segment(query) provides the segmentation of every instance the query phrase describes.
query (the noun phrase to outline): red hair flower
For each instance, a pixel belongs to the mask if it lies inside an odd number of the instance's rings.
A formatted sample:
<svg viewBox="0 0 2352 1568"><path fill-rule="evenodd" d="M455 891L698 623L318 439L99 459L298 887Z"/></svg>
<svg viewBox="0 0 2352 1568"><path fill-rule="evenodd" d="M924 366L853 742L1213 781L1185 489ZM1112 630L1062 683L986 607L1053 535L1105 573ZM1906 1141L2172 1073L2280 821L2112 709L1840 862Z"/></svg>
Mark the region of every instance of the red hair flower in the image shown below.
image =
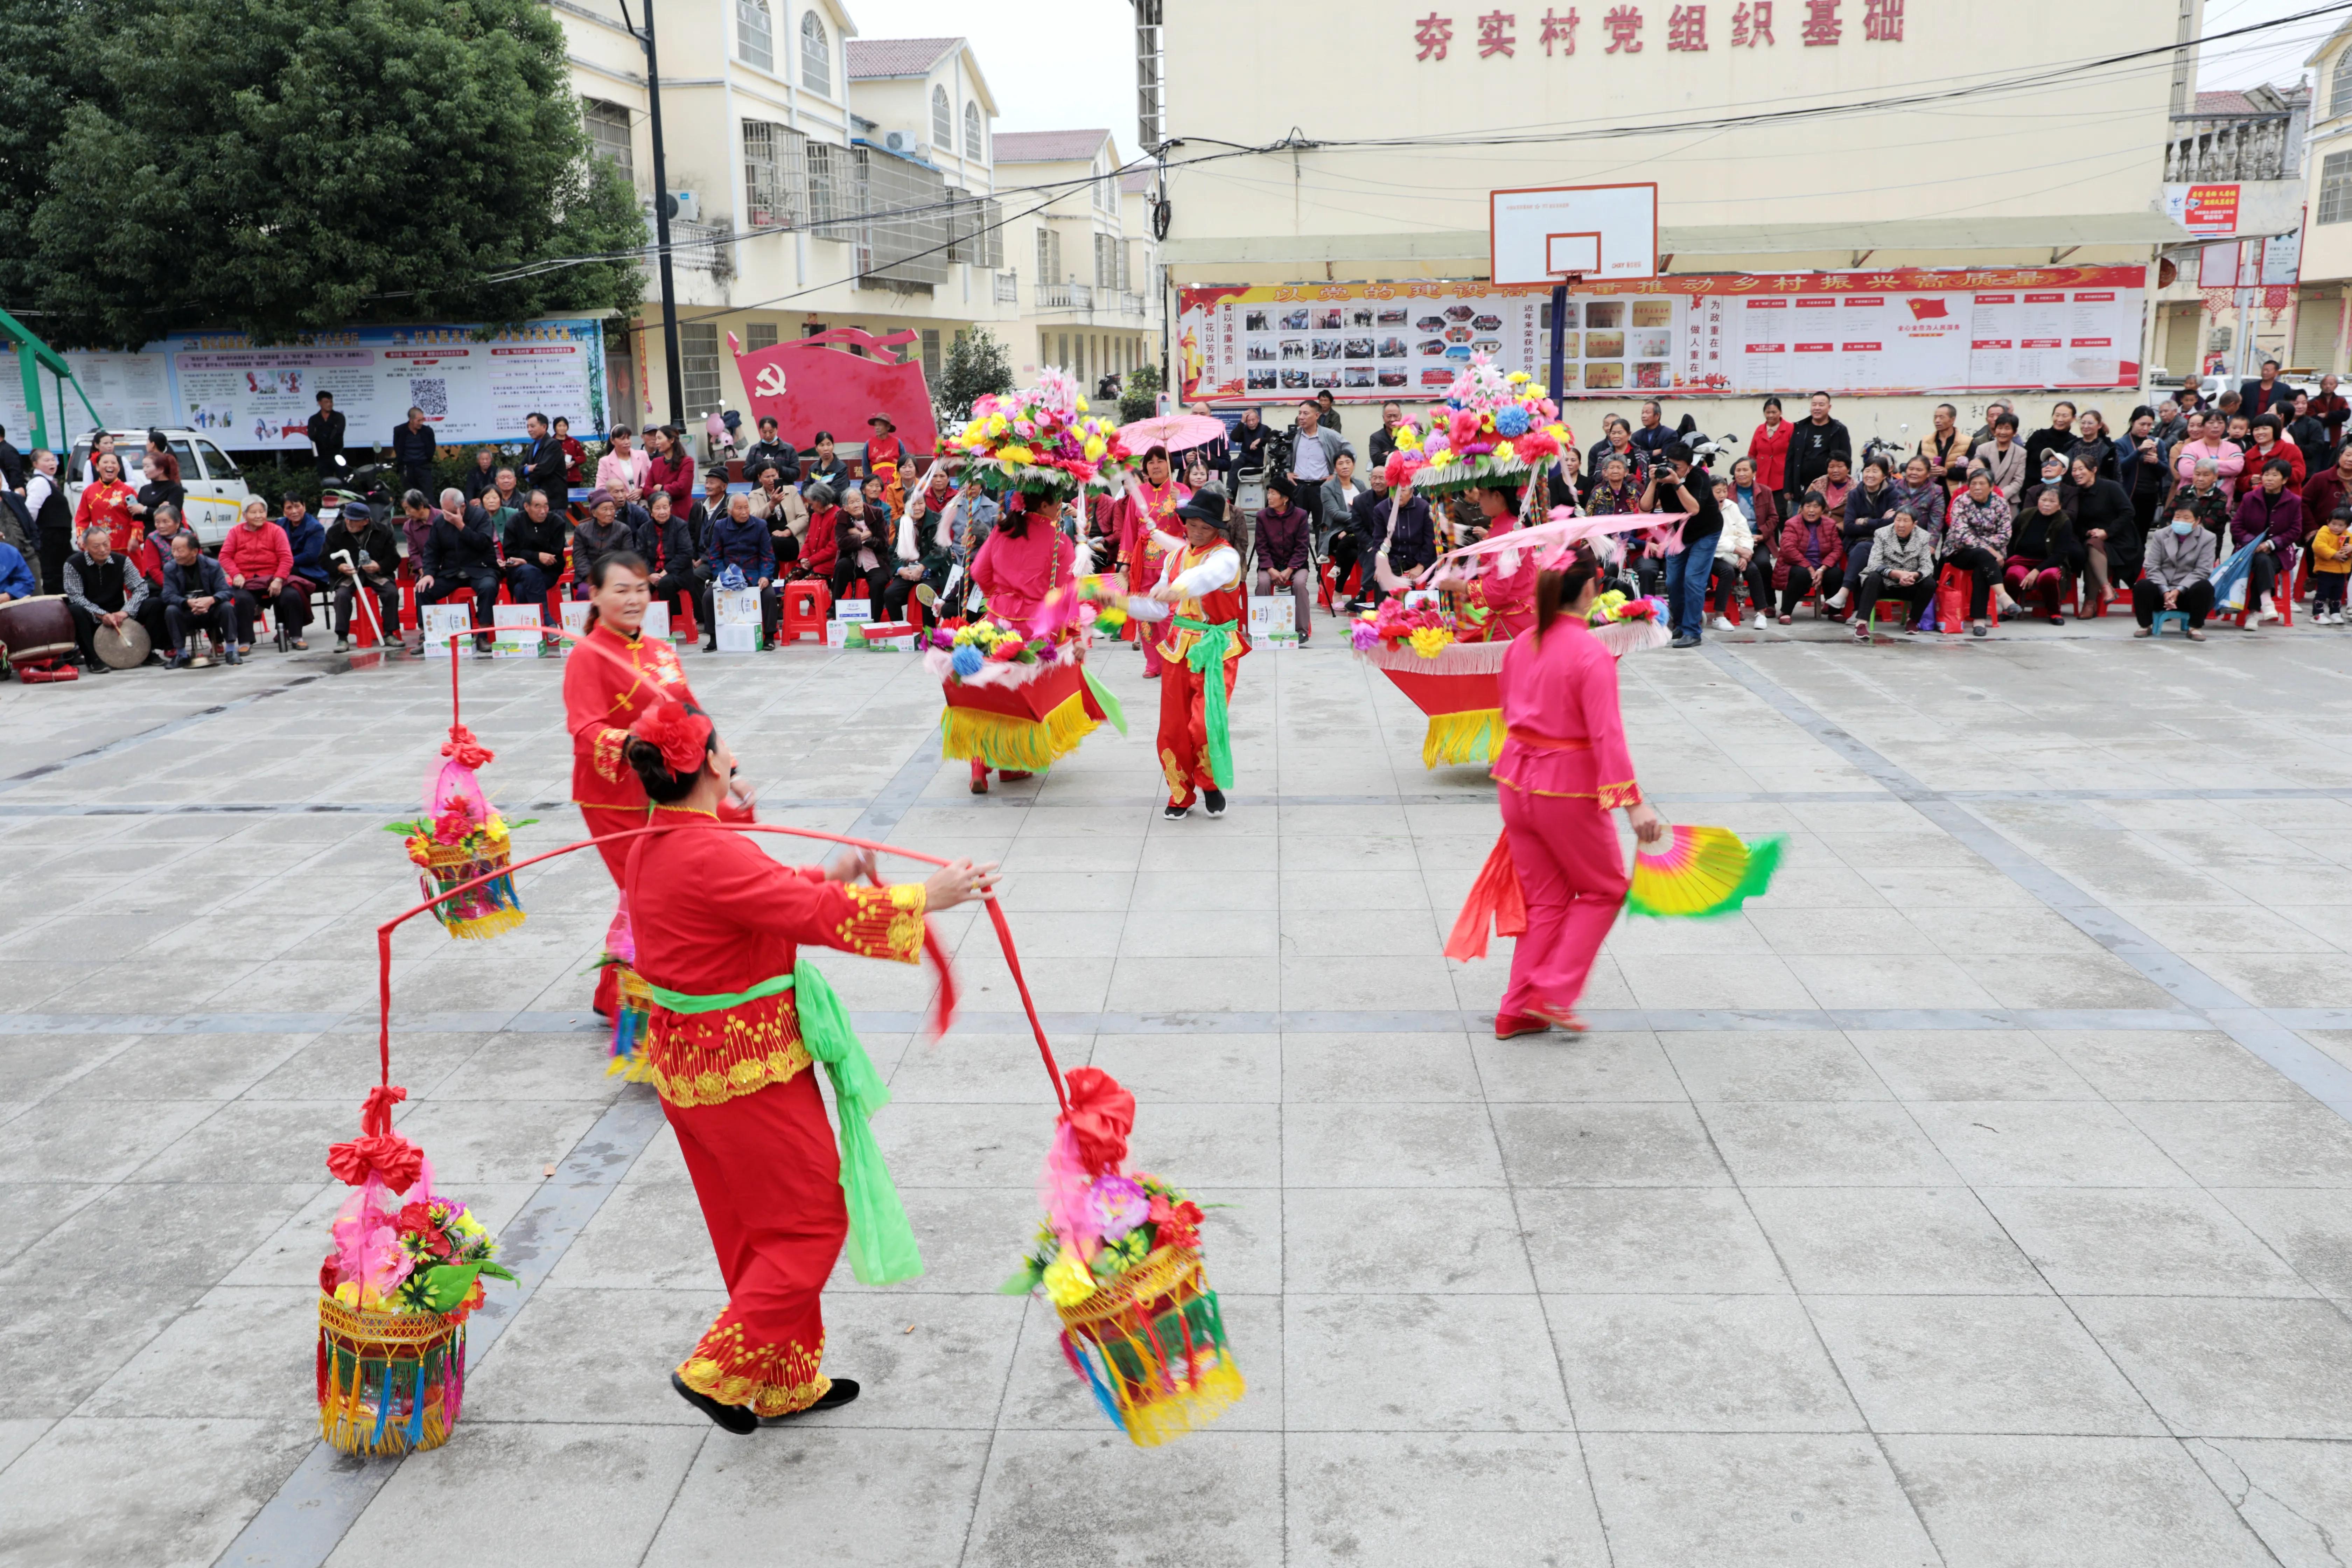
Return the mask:
<svg viewBox="0 0 2352 1568"><path fill-rule="evenodd" d="M700 771L713 729L706 715L689 711L683 704L673 700L659 704L631 726L631 734L656 746L671 773L683 776Z"/></svg>

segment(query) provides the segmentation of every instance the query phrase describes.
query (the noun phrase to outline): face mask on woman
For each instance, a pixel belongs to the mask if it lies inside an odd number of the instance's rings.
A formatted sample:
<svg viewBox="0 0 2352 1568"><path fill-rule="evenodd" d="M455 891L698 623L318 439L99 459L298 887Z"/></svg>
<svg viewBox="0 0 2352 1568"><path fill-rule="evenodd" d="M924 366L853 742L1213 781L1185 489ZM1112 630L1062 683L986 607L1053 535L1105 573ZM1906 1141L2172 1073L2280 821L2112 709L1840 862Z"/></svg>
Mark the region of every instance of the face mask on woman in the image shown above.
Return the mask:
<svg viewBox="0 0 2352 1568"><path fill-rule="evenodd" d="M2184 537L2190 533L2195 526L2193 520L2176 518L2171 524L2172 531L2177 535Z"/></svg>

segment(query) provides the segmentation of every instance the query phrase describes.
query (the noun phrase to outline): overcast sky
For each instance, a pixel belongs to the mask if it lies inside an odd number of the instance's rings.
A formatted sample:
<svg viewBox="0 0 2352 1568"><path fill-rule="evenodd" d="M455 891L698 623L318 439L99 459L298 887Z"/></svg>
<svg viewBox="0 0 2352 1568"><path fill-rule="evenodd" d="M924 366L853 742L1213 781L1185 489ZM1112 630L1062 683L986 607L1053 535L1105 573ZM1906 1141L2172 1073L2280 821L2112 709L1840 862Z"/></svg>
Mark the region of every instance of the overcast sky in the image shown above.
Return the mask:
<svg viewBox="0 0 2352 1568"><path fill-rule="evenodd" d="M1103 126L1112 130L1123 158L1137 155L1133 62L1133 12L1127 0L1060 0L1049 8L1003 4L974 5L968 0L849 0L851 13L864 37L964 36L972 38L999 108L998 129L1023 131ZM2311 49L2352 11L2344 11L2214 48L2201 63L2200 86L2207 89L2295 81ZM2326 0L2208 0L2205 31L2210 35L2315 9ZM2155 5L2158 0L2126 0L2131 5Z"/></svg>

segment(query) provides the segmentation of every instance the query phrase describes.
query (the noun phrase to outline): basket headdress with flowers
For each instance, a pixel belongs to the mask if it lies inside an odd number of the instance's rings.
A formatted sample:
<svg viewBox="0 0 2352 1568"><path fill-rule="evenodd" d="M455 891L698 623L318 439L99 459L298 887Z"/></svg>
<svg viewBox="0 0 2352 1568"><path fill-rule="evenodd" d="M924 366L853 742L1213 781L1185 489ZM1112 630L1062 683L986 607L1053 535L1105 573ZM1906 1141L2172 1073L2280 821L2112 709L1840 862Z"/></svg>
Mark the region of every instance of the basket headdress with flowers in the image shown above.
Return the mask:
<svg viewBox="0 0 2352 1568"><path fill-rule="evenodd" d="M1125 457L1115 422L1090 416L1072 375L1059 368L1048 368L1034 389L978 398L971 419L944 443L948 452L962 455L985 488L992 492L1016 491L1060 499L1076 496L1088 485L1102 482L1103 469Z"/></svg>
<svg viewBox="0 0 2352 1568"><path fill-rule="evenodd" d="M1486 484L1523 484L1574 445L1574 437L1545 389L1524 372L1506 373L1481 353L1454 378L1444 401L1417 422L1401 426L1384 476L1390 487L1407 482L1424 493L1438 493Z"/></svg>

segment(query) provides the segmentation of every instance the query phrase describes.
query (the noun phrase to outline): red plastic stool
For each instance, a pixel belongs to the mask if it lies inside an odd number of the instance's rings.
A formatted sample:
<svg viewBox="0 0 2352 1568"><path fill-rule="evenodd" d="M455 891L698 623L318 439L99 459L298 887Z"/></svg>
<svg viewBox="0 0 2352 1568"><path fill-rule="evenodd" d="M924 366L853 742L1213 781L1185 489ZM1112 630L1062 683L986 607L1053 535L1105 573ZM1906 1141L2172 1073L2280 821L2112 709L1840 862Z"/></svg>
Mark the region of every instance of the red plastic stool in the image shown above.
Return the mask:
<svg viewBox="0 0 2352 1568"><path fill-rule="evenodd" d="M787 583L782 589L781 622L777 638L779 644L796 642L803 633L813 636L822 646L833 603L828 584L811 579Z"/></svg>

